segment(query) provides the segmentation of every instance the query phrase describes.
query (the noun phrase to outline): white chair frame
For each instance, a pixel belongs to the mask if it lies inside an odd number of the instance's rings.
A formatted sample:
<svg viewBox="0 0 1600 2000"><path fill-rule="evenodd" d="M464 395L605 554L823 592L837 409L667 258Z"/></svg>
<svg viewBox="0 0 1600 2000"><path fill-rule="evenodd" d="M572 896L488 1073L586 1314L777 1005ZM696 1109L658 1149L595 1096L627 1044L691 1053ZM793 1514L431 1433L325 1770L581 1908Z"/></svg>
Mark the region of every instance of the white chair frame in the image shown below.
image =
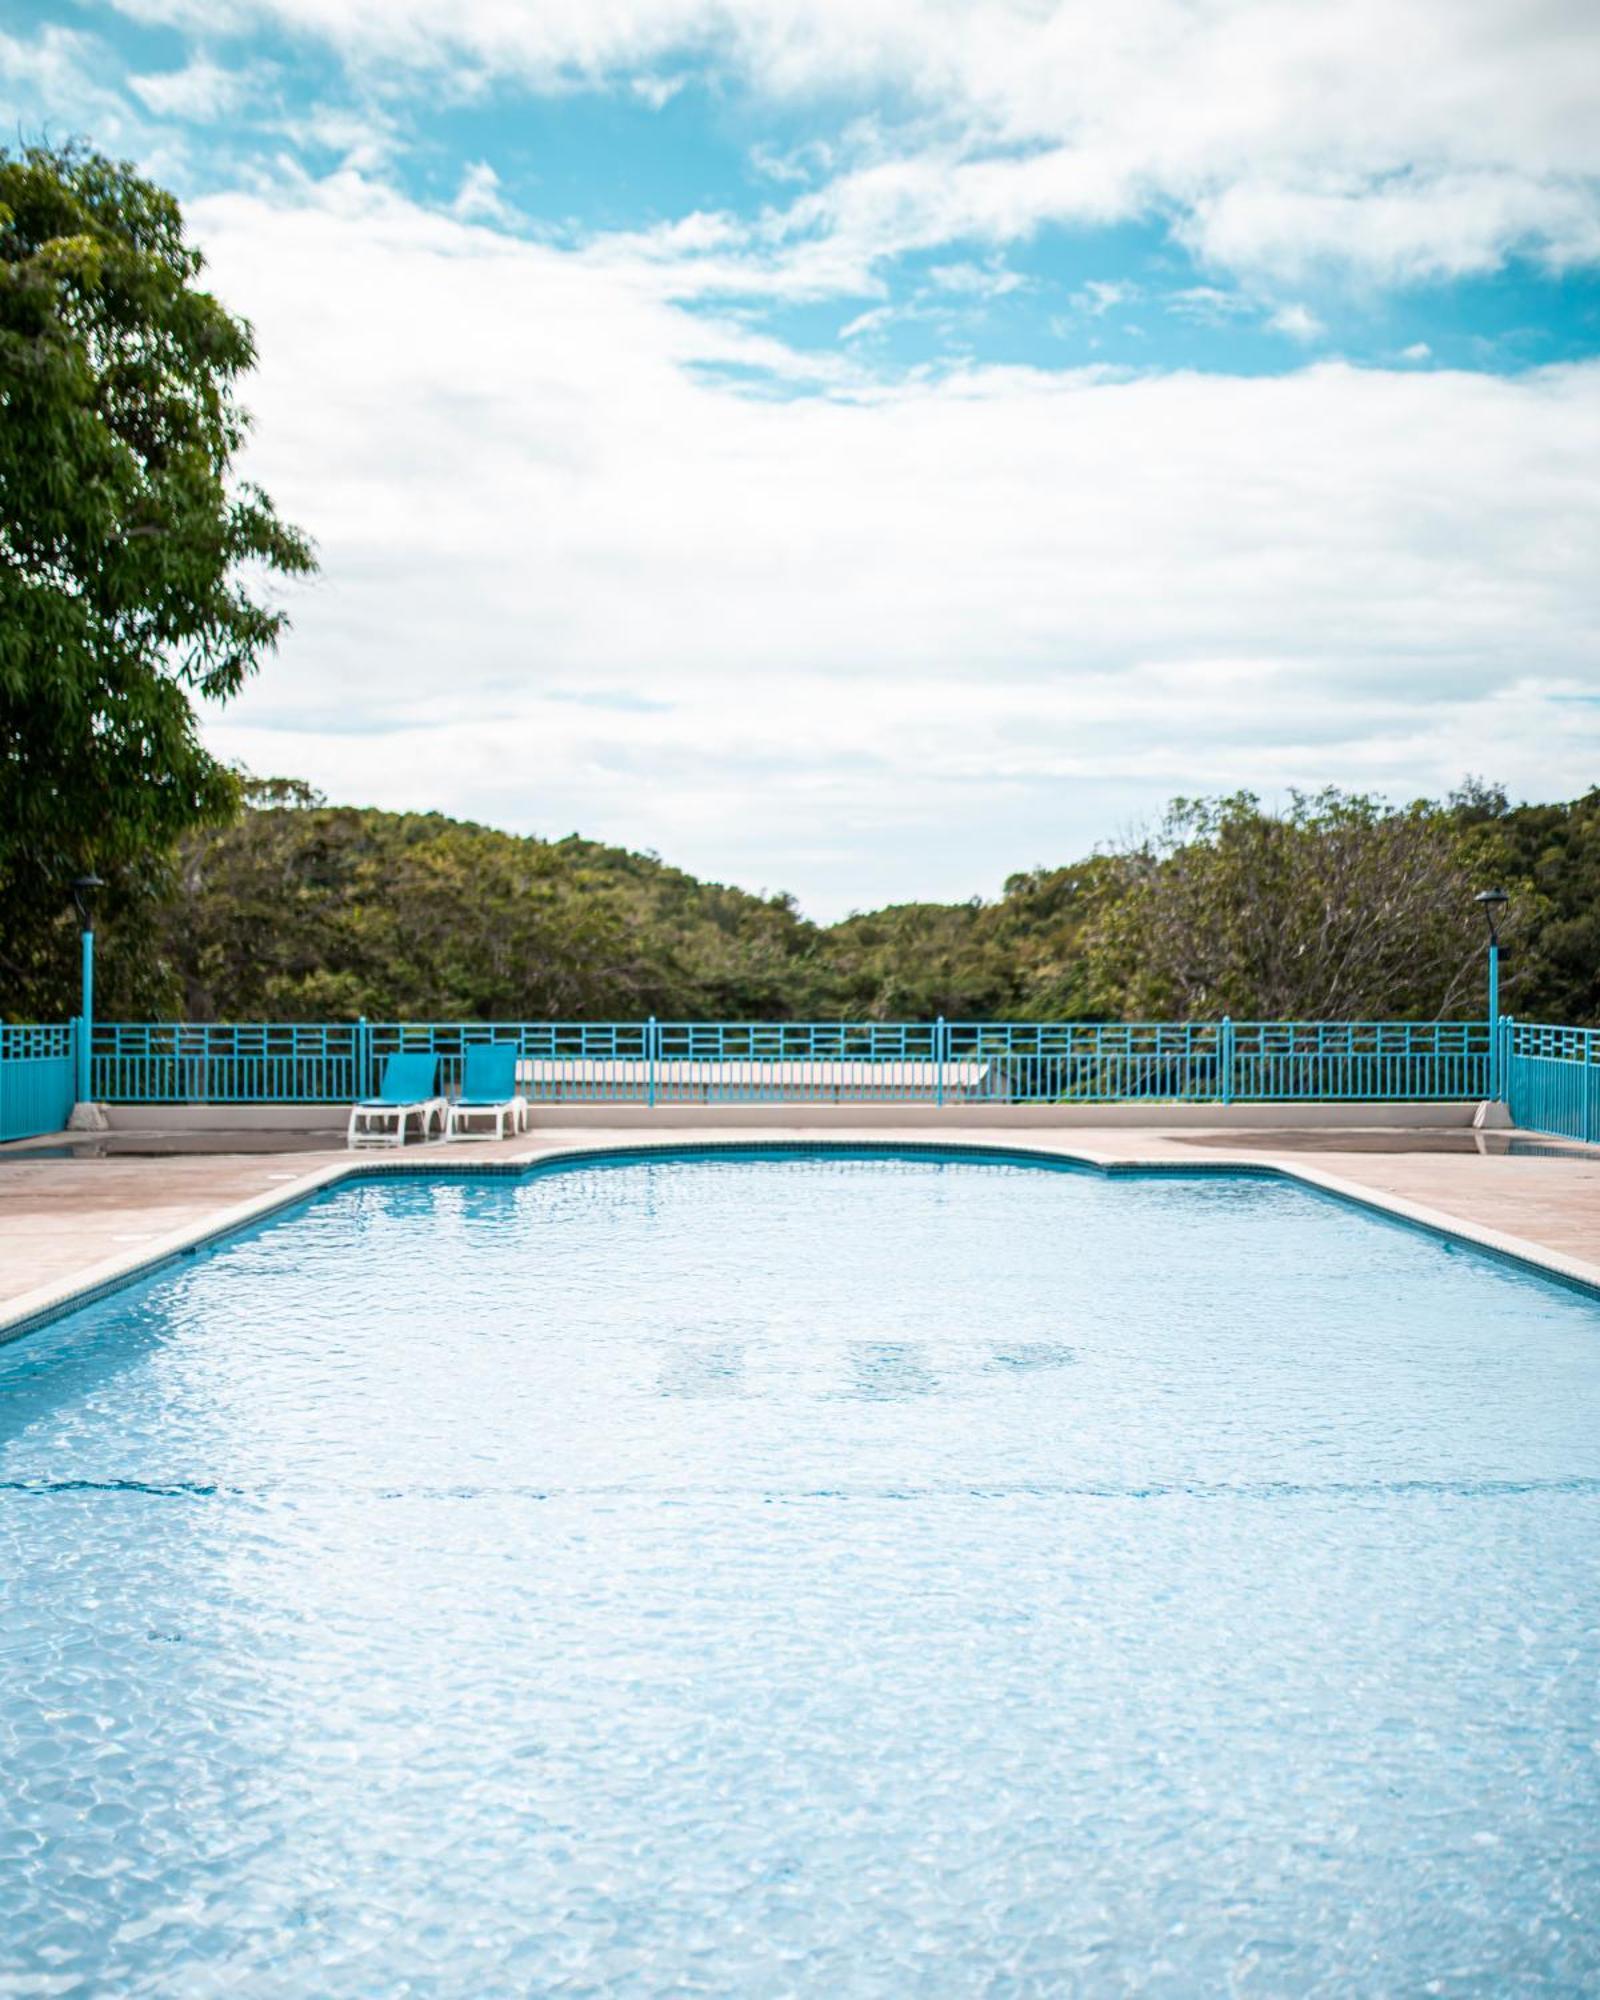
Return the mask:
<svg viewBox="0 0 1600 2000"><path fill-rule="evenodd" d="M421 1119L420 1139L426 1144L436 1122L440 1138L445 1135L449 1113L448 1101L441 1096L409 1103L358 1103L352 1107L347 1134L347 1146L351 1148L392 1146L404 1147L409 1121L414 1115Z"/></svg>
<svg viewBox="0 0 1600 2000"><path fill-rule="evenodd" d="M452 1100L448 1106L445 1136L448 1141L466 1140L478 1135L464 1128L474 1119L492 1119L494 1123L494 1137L498 1140L505 1138L508 1121L514 1136L526 1130L528 1119L528 1101L519 1094L497 1103L475 1103L465 1104Z"/></svg>

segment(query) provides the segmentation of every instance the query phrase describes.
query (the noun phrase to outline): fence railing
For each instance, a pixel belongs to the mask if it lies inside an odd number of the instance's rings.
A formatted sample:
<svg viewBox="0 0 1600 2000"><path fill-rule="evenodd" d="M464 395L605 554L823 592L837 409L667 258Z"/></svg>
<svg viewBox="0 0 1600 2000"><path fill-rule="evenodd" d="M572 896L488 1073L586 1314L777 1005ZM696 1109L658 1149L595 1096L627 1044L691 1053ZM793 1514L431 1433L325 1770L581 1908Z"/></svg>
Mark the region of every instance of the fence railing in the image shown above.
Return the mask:
<svg viewBox="0 0 1600 2000"><path fill-rule="evenodd" d="M1520 1128L1590 1142L1600 1140L1600 1033L1589 1030L1508 1021L1503 1028L1504 1095L1514 1124Z"/></svg>
<svg viewBox="0 0 1600 2000"><path fill-rule="evenodd" d="M1600 1143L1600 1031L1503 1020L1494 1035L1486 1022L1234 1022L1181 1023L779 1022L203 1024L97 1023L92 1034L90 1096L114 1104L345 1104L377 1090L387 1056L416 1049L438 1055L445 1092L458 1090L466 1051L477 1043L511 1044L518 1052L518 1088L534 1101L661 1104L762 1102L1105 1103L1118 1101L1239 1103L1469 1101L1500 1094L1519 1128ZM0 1025L0 1142L61 1130L77 1095L78 1025Z"/></svg>
<svg viewBox="0 0 1600 2000"><path fill-rule="evenodd" d="M97 1022L92 1032L90 1074L91 1098L103 1103L315 1104L349 1102L372 1091L371 1064L363 1058L360 1027L342 1024L127 1024Z"/></svg>
<svg viewBox="0 0 1600 2000"><path fill-rule="evenodd" d="M458 1089L466 1049L479 1043L511 1045L518 1051L519 1090L535 1101L664 1104L762 1102L1052 1103L1472 1100L1489 1090L1491 1036L1487 1022L1233 1022L1182 1023L772 1022L211 1024L101 1023L94 1027L90 1083L95 1100L116 1103L346 1103L376 1090L387 1056L404 1050L437 1054L445 1091Z"/></svg>
<svg viewBox="0 0 1600 2000"><path fill-rule="evenodd" d="M67 1124L76 1097L75 1080L76 1027L72 1023L41 1025L0 1025L0 1142L33 1137L60 1130Z"/></svg>

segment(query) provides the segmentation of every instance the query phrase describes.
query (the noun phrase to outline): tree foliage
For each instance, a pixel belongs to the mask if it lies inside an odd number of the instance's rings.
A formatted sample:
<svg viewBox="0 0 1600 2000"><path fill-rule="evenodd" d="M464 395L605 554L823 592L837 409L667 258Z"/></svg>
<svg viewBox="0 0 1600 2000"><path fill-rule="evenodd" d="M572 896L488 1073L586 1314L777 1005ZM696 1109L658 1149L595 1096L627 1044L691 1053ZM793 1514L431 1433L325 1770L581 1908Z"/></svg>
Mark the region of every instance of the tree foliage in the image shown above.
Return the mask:
<svg viewBox="0 0 1600 2000"><path fill-rule="evenodd" d="M1507 1005L1529 1018L1600 1026L1600 789L1568 805L1527 806L1493 815L1489 827L1507 882L1519 889L1508 953Z"/></svg>
<svg viewBox="0 0 1600 2000"><path fill-rule="evenodd" d="M1580 1022L1600 1017L1600 792L1566 807L1509 808L1493 788L1469 788L1442 803L1396 807L1329 791L1269 813L1248 795L1176 803L1152 835L1067 866L1015 874L994 902L901 905L817 927L787 900L703 882L652 857L575 838L546 843L448 819L329 806L302 786L282 780L253 787L237 821L187 836L166 899L120 918L100 955L107 1011L209 1019L490 1018L1118 1018L1193 1016L1430 1018L1482 1009L1484 933L1472 894L1494 881L1515 892L1505 1002L1519 1011Z"/></svg>
<svg viewBox="0 0 1600 2000"><path fill-rule="evenodd" d="M1084 940L1096 996L1107 1009L1131 1018L1212 1017L1340 1019L1449 1014L1465 999L1479 975L1482 925L1473 904L1473 842L1455 817L1424 802L1396 810L1373 798L1327 790L1313 796L1294 792L1282 814L1265 813L1255 795L1175 800L1154 836L1126 854L1124 870L1105 888Z"/></svg>
<svg viewBox="0 0 1600 2000"><path fill-rule="evenodd" d="M5 910L4 977L42 1012L65 1010L55 966L69 963L62 912L73 877L94 869L112 882L112 909L147 904L176 838L197 825L226 820L238 804L234 778L200 743L193 701L231 696L278 638L284 615L258 595L262 576L308 572L311 549L257 488L229 477L247 425L233 388L255 359L251 330L199 285L204 260L187 240L176 200L129 169L86 150L0 151L0 894Z"/></svg>
<svg viewBox="0 0 1600 2000"><path fill-rule="evenodd" d="M649 858L573 838L550 844L432 815L393 814L332 807L282 784L251 788L258 801L233 825L192 835L183 845L176 893L158 914L156 946L174 1007L192 1018L575 1018L677 1013L767 1017L815 1002L805 967L818 935L787 902L708 885Z"/></svg>

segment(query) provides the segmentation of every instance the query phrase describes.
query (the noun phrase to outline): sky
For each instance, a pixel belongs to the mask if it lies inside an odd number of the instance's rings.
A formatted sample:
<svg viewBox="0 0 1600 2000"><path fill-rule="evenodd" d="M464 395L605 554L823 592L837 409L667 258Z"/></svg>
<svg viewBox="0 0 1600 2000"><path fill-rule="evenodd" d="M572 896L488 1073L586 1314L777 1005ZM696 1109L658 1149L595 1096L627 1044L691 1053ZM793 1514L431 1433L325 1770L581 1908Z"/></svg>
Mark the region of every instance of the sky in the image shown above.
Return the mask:
<svg viewBox="0 0 1600 2000"><path fill-rule="evenodd" d="M997 894L1008 872L1066 861L1148 824L1171 795L1341 785L1408 799L1480 774L1527 798L1567 797L1600 780L1600 15L1594 0L327 0L323 0L0 0L0 108L8 140L81 136L179 192L217 293L257 329L246 469L317 542L321 575L284 593L293 627L246 694L206 722L211 745L259 775L298 775L340 801L447 812L553 838L578 830L756 890L791 891L819 919L888 902Z"/></svg>

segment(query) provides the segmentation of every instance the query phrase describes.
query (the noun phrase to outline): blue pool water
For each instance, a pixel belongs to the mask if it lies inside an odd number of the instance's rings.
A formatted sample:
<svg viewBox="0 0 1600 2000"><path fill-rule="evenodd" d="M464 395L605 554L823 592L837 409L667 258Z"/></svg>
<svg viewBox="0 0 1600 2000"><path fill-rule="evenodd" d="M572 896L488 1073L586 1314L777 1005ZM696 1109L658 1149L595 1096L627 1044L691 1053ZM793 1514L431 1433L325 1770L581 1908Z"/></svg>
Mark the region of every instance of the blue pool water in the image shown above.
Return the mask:
<svg viewBox="0 0 1600 2000"><path fill-rule="evenodd" d="M1600 1979L1600 1309L1582 1296L1270 1181L1128 1180L974 1164L794 1159L595 1168L518 1183L401 1181L349 1189L0 1352L0 1992L33 1995L549 1995L1580 1994Z"/></svg>

